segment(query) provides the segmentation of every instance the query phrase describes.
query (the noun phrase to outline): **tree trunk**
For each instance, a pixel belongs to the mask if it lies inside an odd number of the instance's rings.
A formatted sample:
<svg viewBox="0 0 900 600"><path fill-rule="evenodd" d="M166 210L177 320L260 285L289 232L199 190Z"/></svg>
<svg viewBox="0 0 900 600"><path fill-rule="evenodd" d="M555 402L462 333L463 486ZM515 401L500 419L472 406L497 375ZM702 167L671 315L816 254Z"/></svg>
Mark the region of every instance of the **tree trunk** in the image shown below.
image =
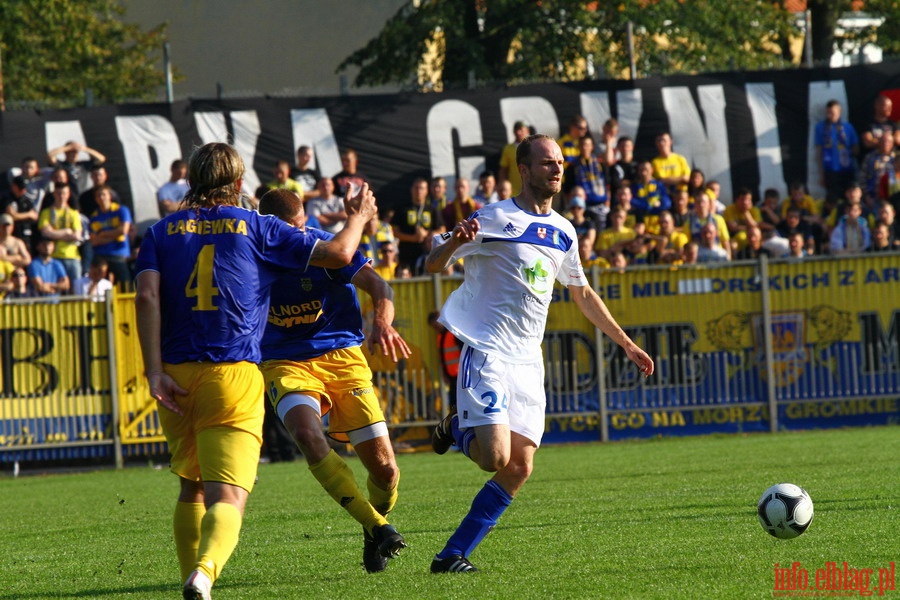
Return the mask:
<svg viewBox="0 0 900 600"><path fill-rule="evenodd" d="M846 11L851 8L851 0L807 0L807 6L811 13L811 26L813 57L815 63L828 62L834 52L835 30L838 18Z"/></svg>

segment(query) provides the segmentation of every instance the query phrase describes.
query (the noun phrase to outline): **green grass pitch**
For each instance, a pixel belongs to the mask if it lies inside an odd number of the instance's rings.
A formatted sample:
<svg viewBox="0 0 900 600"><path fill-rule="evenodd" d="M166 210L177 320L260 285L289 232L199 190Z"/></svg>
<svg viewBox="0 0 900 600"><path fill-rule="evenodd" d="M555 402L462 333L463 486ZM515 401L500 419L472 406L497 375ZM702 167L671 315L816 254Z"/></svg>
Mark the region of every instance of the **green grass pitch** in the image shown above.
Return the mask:
<svg viewBox="0 0 900 600"><path fill-rule="evenodd" d="M488 476L458 453L399 455L401 496L391 519L410 544L384 573L367 575L361 567L362 529L323 492L302 462L260 465L259 482L249 502L240 544L212 592L216 600L282 598L358 599L421 598L535 599L540 598L773 598L776 562L783 568L799 563L814 587L816 572L830 563L855 569L872 569L871 589L900 554L900 428L887 427L737 436L713 436L614 443L546 446L537 453L535 472L493 532L470 557L482 572L468 575L430 575L430 560L454 529ZM0 600L116 598L169 599L181 596L170 525L177 484L166 468L130 467L125 470L0 478ZM815 519L807 532L795 540L779 541L764 533L755 514L756 500L768 486L780 482L793 482L808 490L815 504ZM364 488L363 470L356 458L349 461ZM900 597L900 592L887 590L884 597Z"/></svg>

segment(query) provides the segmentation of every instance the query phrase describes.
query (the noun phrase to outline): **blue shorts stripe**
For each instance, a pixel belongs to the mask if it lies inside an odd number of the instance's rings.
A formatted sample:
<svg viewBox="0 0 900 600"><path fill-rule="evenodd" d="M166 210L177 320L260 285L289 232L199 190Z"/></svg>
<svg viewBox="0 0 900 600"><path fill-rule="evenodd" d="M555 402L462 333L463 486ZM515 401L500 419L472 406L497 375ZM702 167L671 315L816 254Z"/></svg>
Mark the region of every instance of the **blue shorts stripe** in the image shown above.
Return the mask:
<svg viewBox="0 0 900 600"><path fill-rule="evenodd" d="M473 348L467 345L465 348L461 362L461 371L463 374L463 381L462 379L463 388L471 387L471 378L470 367Z"/></svg>

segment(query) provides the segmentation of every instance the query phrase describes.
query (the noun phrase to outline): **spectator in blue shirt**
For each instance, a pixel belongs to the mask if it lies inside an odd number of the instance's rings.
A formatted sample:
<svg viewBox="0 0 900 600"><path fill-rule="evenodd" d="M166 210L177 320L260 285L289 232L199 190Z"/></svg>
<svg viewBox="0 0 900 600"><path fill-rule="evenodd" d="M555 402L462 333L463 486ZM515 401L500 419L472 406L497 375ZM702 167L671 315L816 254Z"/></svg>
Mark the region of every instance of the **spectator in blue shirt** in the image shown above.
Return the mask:
<svg viewBox="0 0 900 600"><path fill-rule="evenodd" d="M50 239L41 237L37 244L37 255L30 264L28 270L28 276L36 295L40 297L57 297L70 289L70 282L63 263L51 256L55 248L55 242Z"/></svg>

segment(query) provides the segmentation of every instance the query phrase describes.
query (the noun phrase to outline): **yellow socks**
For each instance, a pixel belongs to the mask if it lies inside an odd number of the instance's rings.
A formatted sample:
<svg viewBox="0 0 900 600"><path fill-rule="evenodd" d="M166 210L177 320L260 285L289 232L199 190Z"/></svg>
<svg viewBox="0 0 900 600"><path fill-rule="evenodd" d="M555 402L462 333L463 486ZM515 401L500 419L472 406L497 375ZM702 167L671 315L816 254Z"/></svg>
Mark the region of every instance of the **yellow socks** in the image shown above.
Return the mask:
<svg viewBox="0 0 900 600"><path fill-rule="evenodd" d="M242 516L238 508L231 504L223 502L217 502L208 509L201 522L201 535L195 563L191 570L198 570L209 576L211 581L215 582L223 567L233 552L238 542L242 521Z"/></svg>
<svg viewBox="0 0 900 600"><path fill-rule="evenodd" d="M201 521L206 511L205 506L201 503L176 502L173 520L174 537L181 576L181 582L185 581L196 565L198 548L200 539Z"/></svg>
<svg viewBox="0 0 900 600"><path fill-rule="evenodd" d="M379 514L386 516L391 511L396 503L398 496L398 484L389 490L383 490L374 483L370 474L367 483L367 487L369 495L369 502Z"/></svg>
<svg viewBox="0 0 900 600"><path fill-rule="evenodd" d="M316 464L309 466L310 471L332 498L339 504L370 533L375 526L380 526L387 523L383 516L376 511L363 495L356 482L353 472L343 459L332 449L325 458Z"/></svg>

